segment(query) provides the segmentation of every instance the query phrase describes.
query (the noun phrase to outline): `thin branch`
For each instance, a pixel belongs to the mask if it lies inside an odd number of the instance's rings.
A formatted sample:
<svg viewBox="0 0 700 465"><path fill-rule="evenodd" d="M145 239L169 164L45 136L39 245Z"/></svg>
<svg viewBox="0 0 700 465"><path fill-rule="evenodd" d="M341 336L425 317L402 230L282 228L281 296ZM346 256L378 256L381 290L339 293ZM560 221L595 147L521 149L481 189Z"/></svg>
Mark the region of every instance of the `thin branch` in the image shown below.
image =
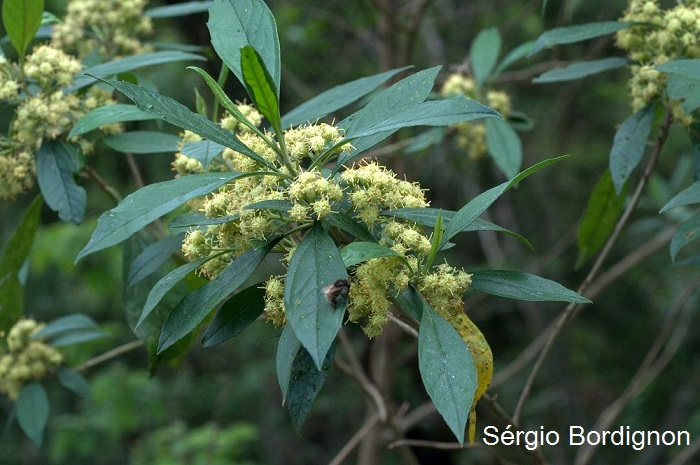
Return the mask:
<svg viewBox="0 0 700 465"><path fill-rule="evenodd" d="M359 443L374 427L379 422L379 417L375 414L370 417L365 423L350 439L341 449L331 461L328 465L340 465L350 453Z"/></svg>
<svg viewBox="0 0 700 465"><path fill-rule="evenodd" d="M643 191L658 161L663 146L667 138L672 119L671 111L667 109L653 151L635 191L622 215L590 271L580 286L577 292L583 295L592 281L601 269L603 263L609 254L640 199ZM519 397L513 416L514 424L518 425L526 399L528 398L535 381L555 341L565 325L576 313L581 304L571 303L565 308L549 333L546 341Z"/></svg>
<svg viewBox="0 0 700 465"><path fill-rule="evenodd" d="M685 448L670 462L666 465L684 465L690 462L700 451L700 438L696 438L689 446Z"/></svg>
<svg viewBox="0 0 700 465"><path fill-rule="evenodd" d="M348 359L350 366L337 360L337 367L343 372L355 380L368 397L372 400L376 407L379 420L386 422L388 417L386 404L379 391L373 383L368 379L355 353L345 332L342 329L338 334L339 340Z"/></svg>
<svg viewBox="0 0 700 465"><path fill-rule="evenodd" d="M690 311L683 312L688 302L700 286L700 279L696 279L684 292L676 302L666 322L634 375L621 395L606 408L599 417L592 429L596 431L608 430L627 404L667 366L680 346L689 327ZM587 444L579 451L574 465L587 465L598 448L598 444Z"/></svg>
<svg viewBox="0 0 700 465"><path fill-rule="evenodd" d="M391 321L402 329L406 333L412 337L418 339L418 334L417 330L407 323L393 314L389 312L388 316Z"/></svg>
<svg viewBox="0 0 700 465"><path fill-rule="evenodd" d="M117 204L121 202L122 198L115 188L114 188L103 178L89 165L84 165L82 170L82 174L86 177L96 182L114 201Z"/></svg>
<svg viewBox="0 0 700 465"><path fill-rule="evenodd" d="M124 344L108 351L93 358L74 368L73 371L80 372L84 371L104 362L128 352L143 346L143 342L139 340L135 340Z"/></svg>

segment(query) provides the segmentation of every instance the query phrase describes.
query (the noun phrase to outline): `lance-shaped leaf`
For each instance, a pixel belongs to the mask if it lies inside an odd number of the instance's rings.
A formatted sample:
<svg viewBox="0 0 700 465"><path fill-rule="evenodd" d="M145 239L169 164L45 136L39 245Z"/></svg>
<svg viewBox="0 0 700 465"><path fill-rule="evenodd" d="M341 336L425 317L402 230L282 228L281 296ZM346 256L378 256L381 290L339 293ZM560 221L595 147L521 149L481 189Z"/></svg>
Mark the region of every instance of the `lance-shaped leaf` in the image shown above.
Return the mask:
<svg viewBox="0 0 700 465"><path fill-rule="evenodd" d="M102 139L106 145L116 151L124 153L142 154L159 153L173 153L178 151L179 144L181 140L179 136L174 134L155 131L131 131L107 136Z"/></svg>
<svg viewBox="0 0 700 465"><path fill-rule="evenodd" d="M475 220L499 197L505 192L525 178L544 167L568 157L566 156L545 160L525 170L512 179L486 191L476 197L456 213L445 227L445 231L439 248L443 249L450 239L470 225Z"/></svg>
<svg viewBox="0 0 700 465"><path fill-rule="evenodd" d="M181 234L168 236L148 246L134 259L129 268L127 286L132 286L143 279L156 271L176 252L181 249L182 244L185 234Z"/></svg>
<svg viewBox="0 0 700 465"><path fill-rule="evenodd" d="M684 205L700 203L700 181L696 181L692 185L680 192L675 196L661 209L659 213L662 213L670 209L680 206Z"/></svg>
<svg viewBox="0 0 700 465"><path fill-rule="evenodd" d="M29 256L39 224L41 208L43 201L41 195L37 195L24 212L18 224L14 230L0 257L0 331L6 332L21 318L23 311L23 288L19 278L19 273Z"/></svg>
<svg viewBox="0 0 700 465"><path fill-rule="evenodd" d="M572 63L565 67L550 70L534 78L532 82L538 84L569 81L583 78L587 76L623 67L629 63L628 59L620 57L610 57L602 59L588 61L576 62Z"/></svg>
<svg viewBox="0 0 700 465"><path fill-rule="evenodd" d="M556 45L574 43L610 34L629 27L636 23L629 22L605 21L555 28L545 32L539 36L530 52L528 56L531 56L543 49L552 47Z"/></svg>
<svg viewBox="0 0 700 465"><path fill-rule="evenodd" d="M408 264L404 257L388 247L374 242L355 241L342 248L340 252L341 257L346 268L349 268L365 261L377 258L390 257L397 258Z"/></svg>
<svg viewBox="0 0 700 465"><path fill-rule="evenodd" d="M292 368L295 358L301 347L301 345L292 328L291 325L285 325L280 336L276 357L276 369L278 381L282 395L282 405L285 404L289 390Z"/></svg>
<svg viewBox="0 0 700 465"><path fill-rule="evenodd" d="M59 383L67 389L80 396L87 399L91 399L91 392L90 385L82 374L66 367L59 367L57 370L58 379Z"/></svg>
<svg viewBox="0 0 700 465"><path fill-rule="evenodd" d="M274 17L265 3L261 0L215 0L209 11L209 20L207 24L211 35L211 42L217 54L244 86L245 84L241 63L241 49L246 46L252 46L260 55L274 82L275 95L279 100L281 70L280 49L277 29Z"/></svg>
<svg viewBox="0 0 700 465"><path fill-rule="evenodd" d="M346 269L334 242L318 222L312 227L294 252L289 267L285 281L284 299L287 319L301 343L308 351L319 369L342 324L345 308L345 304L338 301L338 306L324 294L324 289L341 279L347 279Z"/></svg>
<svg viewBox="0 0 700 465"><path fill-rule="evenodd" d="M670 248L671 257L674 261L679 251L688 244L700 237L700 215L696 215L679 225L671 241Z"/></svg>
<svg viewBox="0 0 700 465"><path fill-rule="evenodd" d="M38 448L42 447L44 431L48 420L50 407L48 397L44 388L39 382L33 381L24 385L21 389L15 406L17 418L20 426L24 432Z"/></svg>
<svg viewBox="0 0 700 465"><path fill-rule="evenodd" d="M239 256L232 262L213 280L187 295L171 312L165 322L161 333L157 351L161 353L194 330L207 316L211 311L242 285L255 270L279 239L275 239L263 247L249 250Z"/></svg>
<svg viewBox="0 0 700 465"><path fill-rule="evenodd" d="M700 59L681 59L668 62L658 66L655 69L662 72L679 74L694 79L700 79Z"/></svg>
<svg viewBox="0 0 700 465"><path fill-rule="evenodd" d="M281 136L282 132L280 120L280 116L278 98L273 87L275 84L272 79L261 58L255 49L250 46L246 46L241 49L241 66L245 85L249 95L255 107L270 123L276 134Z"/></svg>
<svg viewBox="0 0 700 465"><path fill-rule="evenodd" d="M302 104L285 114L282 119L282 127L288 127L314 121L348 105L358 100L371 92L392 77L411 67L404 67L365 77L337 86L322 93Z"/></svg>
<svg viewBox="0 0 700 465"><path fill-rule="evenodd" d="M682 109L688 114L700 107L700 78L695 78L676 73L670 73L667 79L667 94L669 98L676 100L682 100L681 105Z"/></svg>
<svg viewBox="0 0 700 465"><path fill-rule="evenodd" d="M194 141L185 143L182 148L182 155L198 160L202 165L205 171L208 170L210 162L224 151L225 147L219 144L206 140Z"/></svg>
<svg viewBox="0 0 700 465"><path fill-rule="evenodd" d="M37 180L42 193L47 204L52 210L58 212L60 219L76 224L80 224L84 218L86 203L86 194L85 189L76 184L73 174L77 169L75 156L66 145L59 141L44 142L36 154Z"/></svg>
<svg viewBox="0 0 700 465"><path fill-rule="evenodd" d="M529 54L531 50L534 45L535 41L529 41L521 44L507 54L504 58L498 65L493 73L496 77L511 65L520 60L524 58Z"/></svg>
<svg viewBox="0 0 700 465"><path fill-rule="evenodd" d="M112 104L93 109L77 121L69 133L68 138L75 137L86 133L108 124L131 121L140 121L157 119L157 116L143 112L137 106L129 104Z"/></svg>
<svg viewBox="0 0 700 465"><path fill-rule="evenodd" d="M403 209L385 210L379 213L383 216L390 216L416 222L425 226L432 227L436 224L438 215L441 214L444 224L449 223L457 212L434 208L401 208ZM519 234L508 230L500 226L482 219L476 218L459 232L484 231L491 231L502 232L520 241L533 251L534 249L527 239Z"/></svg>
<svg viewBox="0 0 700 465"><path fill-rule="evenodd" d="M418 349L419 369L423 383L431 399L460 444L464 443L465 428L469 412L477 387L477 374L475 364L467 346L454 328L438 314L423 299L423 308L418 340Z"/></svg>
<svg viewBox="0 0 700 465"><path fill-rule="evenodd" d="M197 113L193 112L183 105L176 101L146 88L123 81L103 80L121 92L134 102L140 110L153 115L169 123L193 132L209 140L230 148L250 158L264 166L274 169L271 164L246 146L234 135Z"/></svg>
<svg viewBox="0 0 700 465"><path fill-rule="evenodd" d="M40 338L49 340L50 345L57 347L62 347L107 337L105 333L101 331L95 322L90 318L82 314L71 314L57 319L46 325L43 329L31 337L36 339Z"/></svg>
<svg viewBox="0 0 700 465"><path fill-rule="evenodd" d="M351 235L358 240L368 242L378 242L377 238L362 224L354 218L342 213L330 213L321 220L323 224L328 227L335 227L342 231Z"/></svg>
<svg viewBox="0 0 700 465"><path fill-rule="evenodd" d="M523 155L522 143L516 131L508 122L491 118L485 120L486 132L486 139L489 153L494 161L497 167L504 173L507 178L511 178L517 174L521 168Z"/></svg>
<svg viewBox="0 0 700 465"><path fill-rule="evenodd" d="M470 49L470 56L471 70L478 85L482 85L490 75L494 68L499 56L501 47L501 38L497 28L489 28L479 32L472 43Z"/></svg>
<svg viewBox="0 0 700 465"><path fill-rule="evenodd" d="M83 74L75 77L72 83L68 88L69 93L90 85L95 84L95 78L99 79L117 75L147 66L152 66L171 62L182 61L206 61L205 57L196 54L177 51L160 51L135 55L99 64L83 70Z"/></svg>
<svg viewBox="0 0 700 465"><path fill-rule="evenodd" d="M125 240L148 224L176 208L186 201L199 196L208 194L224 184L242 175L241 173L207 173L187 176L149 185L127 196L117 207L102 214L98 220L98 224L87 245L78 254L76 261L89 254L119 243Z"/></svg>
<svg viewBox="0 0 700 465"><path fill-rule="evenodd" d="M143 14L151 18L170 18L205 12L209 9L213 2L211 1L191 1L177 4L155 7L145 10Z"/></svg>
<svg viewBox="0 0 700 465"><path fill-rule="evenodd" d="M556 282L530 274L521 272L504 270L482 270L473 272L471 287L480 291L508 298L529 301L558 301L584 304L592 302Z"/></svg>
<svg viewBox="0 0 700 465"><path fill-rule="evenodd" d="M577 269L596 253L605 243L612 232L622 210L626 196L626 183L621 194L616 194L609 170L607 169L594 188L587 205L586 212L578 230L578 257L576 265Z"/></svg>
<svg viewBox="0 0 700 465"><path fill-rule="evenodd" d="M616 193L619 195L631 173L640 161L643 155L651 128L654 116L654 105L648 105L626 119L617 131L614 138L609 160L610 172Z"/></svg>
<svg viewBox="0 0 700 465"><path fill-rule="evenodd" d="M212 322L202 337L201 342L204 347L210 347L224 342L236 336L259 317L263 312L265 305L265 289L258 283L236 294L224 303L217 313Z"/></svg>
<svg viewBox="0 0 700 465"><path fill-rule="evenodd" d="M320 368L317 368L313 359L304 347L300 347L292 363L290 380L289 385L289 411L293 427L299 432L305 420L317 395L325 382L333 362L335 351L335 343L330 347Z"/></svg>
<svg viewBox="0 0 700 465"><path fill-rule="evenodd" d="M6 32L19 57L19 62L23 63L26 50L29 44L41 26L42 17L44 6L44 0L4 0L2 3L2 21Z"/></svg>

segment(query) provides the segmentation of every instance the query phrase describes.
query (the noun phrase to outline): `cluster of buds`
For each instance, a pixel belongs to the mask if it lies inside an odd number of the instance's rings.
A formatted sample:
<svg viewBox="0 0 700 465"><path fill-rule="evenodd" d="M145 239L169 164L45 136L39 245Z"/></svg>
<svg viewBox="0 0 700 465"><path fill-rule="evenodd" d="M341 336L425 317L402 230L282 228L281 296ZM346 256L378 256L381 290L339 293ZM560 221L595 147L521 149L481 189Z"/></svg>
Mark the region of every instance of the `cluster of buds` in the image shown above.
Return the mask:
<svg viewBox="0 0 700 465"><path fill-rule="evenodd" d="M85 113L97 107L114 103L110 93L94 87L79 95L65 91L65 87L81 69L81 64L77 59L51 45L39 45L27 56L22 70L17 63L8 62L5 58L0 58L0 100L8 103L14 107L14 114L7 134L0 136L0 199L10 199L34 186L36 174L35 153L44 141L56 139L66 134ZM75 140L85 154L92 150L92 142L83 136ZM112 133L121 130L120 125L108 125L103 128L103 132Z"/></svg>
<svg viewBox="0 0 700 465"><path fill-rule="evenodd" d="M31 319L21 319L9 331L6 338L7 350L0 348L0 392L6 395L12 400L16 400L23 385L29 381L42 379L53 372L61 363L63 359L62 355L55 349L33 336L44 327Z"/></svg>
<svg viewBox="0 0 700 465"><path fill-rule="evenodd" d="M53 41L55 45L64 50L75 54L82 58L98 50L103 60L113 59L117 57L139 54L149 50L148 46L144 45L140 38L152 33L152 23L149 17L142 15L146 4L146 0L73 0L68 3L66 18L54 28Z"/></svg>
<svg viewBox="0 0 700 465"><path fill-rule="evenodd" d="M679 1L675 7L663 11L656 0L631 0L621 20L640 23L617 33L617 45L628 52L630 59L635 62L631 67L632 75L629 84L632 100L633 111L639 110L655 99L665 97L666 75L655 70L655 67L679 58L700 58L700 1L696 0ZM670 103L674 119L688 127L693 121L692 115L686 115L679 102L675 101Z"/></svg>
<svg viewBox="0 0 700 465"><path fill-rule="evenodd" d="M360 324L369 337L378 336L388 319L391 297L411 283L425 290L424 294L437 311L450 320L462 306L462 296L470 282L469 275L445 264L430 270L423 269L431 250L431 239L420 224L383 215L382 211L401 208L424 208L428 206L424 192L418 184L399 179L393 172L375 161L364 161L334 172L322 168L323 162L352 147L344 142L342 129L325 123L307 124L283 132L284 148L270 143L275 137L270 133L255 131L225 113L218 125L232 132L245 144L273 167L278 173L271 172L270 167L233 150L226 149L208 165L210 171L250 172L250 176L238 178L201 200L190 204L191 208L202 211L208 219L225 219L223 223L196 227L189 231L183 243L183 252L189 260L209 258L197 271L212 280L239 255L277 234L285 235L272 251L282 254L283 265L287 266L302 236L294 233L334 213L341 213L352 217L374 234L378 242L394 250L400 257L377 258L361 263L351 271L347 308L349 320ZM265 315L276 327L286 324L284 300L285 275L271 276L265 284ZM205 171L199 160L185 156L181 151L175 155L173 166L179 176ZM239 104L238 109L256 127L263 118L249 105ZM184 131L181 143L198 141L200 137Z"/></svg>
<svg viewBox="0 0 700 465"><path fill-rule="evenodd" d="M506 119L512 110L511 100L507 93L501 91L489 90L484 93L479 88L473 78L457 73L448 76L439 92L445 97L457 95L463 95L474 100L481 101L498 112ZM451 126L454 136L455 144L461 149L465 150L470 160L478 160L487 153L486 132L485 125L481 122L466 122Z"/></svg>

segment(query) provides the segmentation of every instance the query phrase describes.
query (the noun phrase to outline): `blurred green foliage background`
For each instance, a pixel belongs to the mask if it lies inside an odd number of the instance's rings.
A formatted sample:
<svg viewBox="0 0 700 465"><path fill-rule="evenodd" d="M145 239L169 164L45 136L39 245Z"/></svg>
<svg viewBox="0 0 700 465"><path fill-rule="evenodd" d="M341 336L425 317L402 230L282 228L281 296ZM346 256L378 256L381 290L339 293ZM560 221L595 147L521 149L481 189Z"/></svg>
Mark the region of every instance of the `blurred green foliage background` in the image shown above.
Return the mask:
<svg viewBox="0 0 700 465"><path fill-rule="evenodd" d="M327 463L364 422L362 392L348 379L333 371L300 435L293 430L282 405L273 367L278 330L259 322L229 343L206 350L195 344L185 358L148 376L146 353L138 350L86 371L94 398L80 400L57 387L50 390L52 414L44 450L38 452L15 426L5 427L0 438L0 462L9 465L77 465L294 464ZM533 272L576 289L587 269L576 271L576 230L592 188L605 167L615 127L629 114L625 69L570 83L535 85L529 80L554 63L563 60L621 55L610 37L551 50L521 62L500 77L494 87L510 92L516 109L527 113L535 123L531 130L520 132L524 145L524 167L567 152L573 157L530 178L488 210L489 219L530 239L534 253L506 235L476 234L462 237L450 252L450 262L470 270L491 266ZM498 27L506 52L552 27L618 18L626 1L551 0L541 15L541 1L460 0L430 0L413 39L406 41L403 11L421 2L402 0L351 1L275 0L268 3L278 22L283 59L282 108L288 110L319 92L352 79L410 63L417 69L443 64L443 76L464 64L473 37L483 28ZM666 245L659 248L601 293L565 330L539 378L523 415L525 428L566 431L569 425L591 425L605 406L621 393L657 334L684 282L697 272L689 268L672 268ZM45 321L77 311L93 317L112 338L80 345L67 353L69 367L135 338L125 321L121 293L121 249L113 247L73 265L74 257L87 241L99 214L114 204L96 185L82 181L88 192L88 221L79 227L60 223L47 208L31 262L26 289L26 314ZM700 386L698 322L694 311L687 338L663 374L626 408L618 423L642 429L689 430L694 437L700 435ZM469 161L448 140L437 146L408 154L378 155L393 169L427 189L432 206L454 209L504 179L488 159ZM519 302L475 294L467 298L467 307L493 348L497 376L558 314L561 304ZM611 265L673 224L673 216L658 216L659 207L691 180L693 168L683 160L691 148L686 135L673 131L660 165L633 221L608 261ZM210 93L198 76L178 62L142 73L139 79L194 108L194 86L211 102ZM414 344L406 340L390 362L395 397L416 406L428 400L418 380ZM209 45L205 13L172 20L155 20L156 41ZM102 147L89 163L125 195L137 188L123 156ZM652 447L636 453L629 448L603 448L594 463L665 464L680 449ZM498 464L485 450L451 451L415 450L423 464ZM137 161L147 183L169 179L172 153L138 157ZM5 244L22 211L33 196L28 194L0 205L0 244ZM512 411L528 372L527 368L491 391L508 411ZM427 440L451 440L447 428L435 413L418 424L408 436ZM570 447L546 448L552 463L569 463L576 451ZM368 342L360 337L353 339L364 362L371 357ZM66 1L47 0L46 8L60 16ZM479 411L479 428L496 422L487 409ZM233 98L244 99L242 87L230 80L227 90ZM499 451L514 463L529 463L510 448ZM401 463L398 456L387 450L379 464ZM380 12L381 7L396 9L392 25ZM216 76L220 64L212 59L207 70ZM406 140L420 132L405 130L398 137ZM0 411L9 412L9 404L2 401ZM145 122L142 129L159 123Z"/></svg>

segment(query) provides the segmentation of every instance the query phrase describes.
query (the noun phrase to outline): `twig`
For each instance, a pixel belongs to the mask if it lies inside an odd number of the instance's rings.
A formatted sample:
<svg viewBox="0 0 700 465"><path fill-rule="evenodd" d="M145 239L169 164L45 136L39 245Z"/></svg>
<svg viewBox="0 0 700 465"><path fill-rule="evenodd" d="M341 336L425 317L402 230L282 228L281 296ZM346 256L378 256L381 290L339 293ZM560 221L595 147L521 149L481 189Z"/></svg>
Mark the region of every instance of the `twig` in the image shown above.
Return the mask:
<svg viewBox="0 0 700 465"><path fill-rule="evenodd" d="M684 465L687 463L700 452L700 438L696 438L689 446L685 448L670 462L666 465Z"/></svg>
<svg viewBox="0 0 700 465"><path fill-rule="evenodd" d="M700 279L696 279L678 299L667 320L636 372L621 395L604 410L596 422L592 430L601 431L609 429L612 424L627 404L666 367L680 346L688 329L690 316L689 312L683 312L689 299L694 295L700 285ZM599 445L587 444L577 454L575 465L586 465L593 456Z"/></svg>
<svg viewBox="0 0 700 465"><path fill-rule="evenodd" d="M77 372L82 372L104 362L135 349L143 346L143 342L139 340L135 340L117 347L93 358L74 368L73 370Z"/></svg>
<svg viewBox="0 0 700 465"><path fill-rule="evenodd" d="M388 316L391 321L402 329L406 333L412 337L418 339L418 334L417 330L410 325L393 314L389 312Z"/></svg>
<svg viewBox="0 0 700 465"><path fill-rule="evenodd" d="M145 186L145 183L141 171L136 162L133 153L125 153L125 157L130 170L133 177L138 187L141 188Z"/></svg>
<svg viewBox="0 0 700 465"><path fill-rule="evenodd" d="M350 366L349 366L337 360L337 365L340 370L354 379L375 405L378 417L382 422L386 422L388 417L386 405L380 393L376 387L367 377L355 353L345 332L342 329L338 334L339 340L348 359Z"/></svg>
<svg viewBox="0 0 700 465"><path fill-rule="evenodd" d="M667 109L653 151L635 191L629 202L627 207L620 218L593 266L579 288L578 293L583 294L597 274L641 198L642 193L658 161L661 150L666 140L671 123L671 112ZM513 414L514 425L518 425L525 402L529 395L535 380L541 369L554 343L564 326L574 315L581 304L571 303L565 308L549 333L546 341L524 386Z"/></svg>
<svg viewBox="0 0 700 465"><path fill-rule="evenodd" d="M120 194L89 165L84 165L82 172L87 178L91 179L97 183L117 204L121 202L122 198Z"/></svg>
<svg viewBox="0 0 700 465"><path fill-rule="evenodd" d="M365 423L350 439L341 449L331 461L328 465L340 465L347 456L374 427L379 422L379 417L375 414L370 417Z"/></svg>

